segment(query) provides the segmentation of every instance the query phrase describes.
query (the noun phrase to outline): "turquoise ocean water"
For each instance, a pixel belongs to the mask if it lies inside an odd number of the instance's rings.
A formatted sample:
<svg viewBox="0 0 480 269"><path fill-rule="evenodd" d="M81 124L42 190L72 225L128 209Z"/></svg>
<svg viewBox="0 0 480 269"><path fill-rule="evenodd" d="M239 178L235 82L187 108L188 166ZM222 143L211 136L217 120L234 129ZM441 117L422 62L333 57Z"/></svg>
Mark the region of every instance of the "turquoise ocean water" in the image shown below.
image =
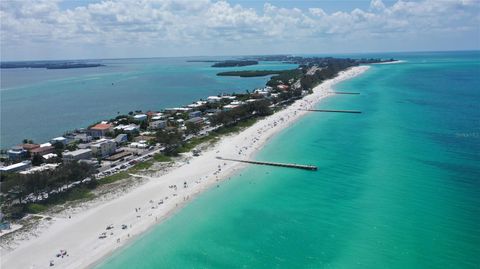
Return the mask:
<svg viewBox="0 0 480 269"><path fill-rule="evenodd" d="M159 110L168 107L185 105L197 100L221 93L241 92L264 86L269 77L255 78L219 77L215 74L222 71L236 70L232 68L211 68L212 63L186 62L195 59L224 59L221 57L197 57L191 58L116 59L99 61L106 67L75 69L53 70L41 69L0 69L0 148L6 148L18 144L25 138L32 139L36 142L44 142L61 135L66 131L86 127L98 121L113 118L119 113L124 114L136 110ZM295 68L297 65L274 62L262 62L258 65L244 67L245 70L262 69L282 70Z"/></svg>
<svg viewBox="0 0 480 269"><path fill-rule="evenodd" d="M318 104L318 108L362 110L364 114L337 114L317 113L308 115L275 137L255 158L262 160L317 164L320 169L316 172L279 168L251 166L216 188L204 193L171 218L156 227L125 248L118 251L98 266L99 269L146 268L428 268L480 268L480 52L452 52L447 53L420 53L400 54L392 56L408 61L402 64L375 65L363 75L337 85L337 90L362 92L359 96L334 96Z"/></svg>

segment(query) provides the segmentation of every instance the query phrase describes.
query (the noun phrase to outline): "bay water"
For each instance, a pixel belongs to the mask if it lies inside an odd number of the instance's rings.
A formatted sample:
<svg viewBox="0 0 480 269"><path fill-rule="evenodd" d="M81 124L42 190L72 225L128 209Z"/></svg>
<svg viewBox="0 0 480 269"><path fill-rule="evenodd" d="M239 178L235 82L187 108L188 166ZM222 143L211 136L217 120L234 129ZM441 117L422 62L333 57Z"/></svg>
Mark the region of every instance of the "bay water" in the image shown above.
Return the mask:
<svg viewBox="0 0 480 269"><path fill-rule="evenodd" d="M238 70L234 67L222 68L212 68L210 62L188 62L192 60L223 60L225 57L189 57L185 58L112 59L108 60L93 60L106 66L95 68L65 69L0 69L0 92L0 148L4 149L20 143L25 139L33 139L36 143L46 142L55 137L63 135L67 131L79 128L84 128L98 121L110 119L120 114L126 114L131 111L140 110L146 111L150 110L157 111L170 107L186 105L197 100L222 93L242 92L264 86L270 77L247 78L216 76L217 72ZM280 70L297 68L297 65L277 62L261 62L257 65L242 67L241 70Z"/></svg>

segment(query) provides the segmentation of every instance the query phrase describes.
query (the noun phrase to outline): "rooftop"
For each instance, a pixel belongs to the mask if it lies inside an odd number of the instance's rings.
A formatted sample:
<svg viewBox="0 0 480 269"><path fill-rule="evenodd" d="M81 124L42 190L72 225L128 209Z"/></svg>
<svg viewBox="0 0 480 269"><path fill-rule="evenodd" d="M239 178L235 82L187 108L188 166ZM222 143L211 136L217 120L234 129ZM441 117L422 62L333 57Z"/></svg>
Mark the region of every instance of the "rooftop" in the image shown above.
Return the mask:
<svg viewBox="0 0 480 269"><path fill-rule="evenodd" d="M77 150L68 152L63 154L65 157L65 155L72 156L76 156L81 155L86 153L91 152L91 149L79 149Z"/></svg>
<svg viewBox="0 0 480 269"><path fill-rule="evenodd" d="M7 171L18 168L26 166L31 164L31 162L29 161L26 161L17 163L4 167L0 167L0 171Z"/></svg>
<svg viewBox="0 0 480 269"><path fill-rule="evenodd" d="M45 164L40 166L31 168L25 171L20 172L20 174L29 174L42 171L48 170L52 170L56 168L59 164Z"/></svg>
<svg viewBox="0 0 480 269"><path fill-rule="evenodd" d="M40 145L38 144L24 143L26 144L22 144L23 149L28 150L29 150L40 147Z"/></svg>
<svg viewBox="0 0 480 269"><path fill-rule="evenodd" d="M113 125L109 124L99 123L101 124L97 124L89 129L93 130L107 130L111 128L112 126Z"/></svg>
<svg viewBox="0 0 480 269"><path fill-rule="evenodd" d="M35 148L30 151L33 153L39 153L49 151L53 149L55 147L51 146L43 146L41 147Z"/></svg>

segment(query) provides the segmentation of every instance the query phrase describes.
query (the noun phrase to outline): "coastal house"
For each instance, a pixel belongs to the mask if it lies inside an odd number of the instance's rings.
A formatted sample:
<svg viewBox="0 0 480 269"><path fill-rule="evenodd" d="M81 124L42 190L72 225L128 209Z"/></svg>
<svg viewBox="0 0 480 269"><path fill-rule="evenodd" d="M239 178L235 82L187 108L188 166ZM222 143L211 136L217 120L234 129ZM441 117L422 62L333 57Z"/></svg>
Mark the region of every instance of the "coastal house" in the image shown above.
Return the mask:
<svg viewBox="0 0 480 269"><path fill-rule="evenodd" d="M175 122L179 125L177 126L182 126L183 125L185 121L182 119L177 119Z"/></svg>
<svg viewBox="0 0 480 269"><path fill-rule="evenodd" d="M278 90L283 91L287 91L289 88L289 86L284 84L280 84L276 86Z"/></svg>
<svg viewBox="0 0 480 269"><path fill-rule="evenodd" d="M140 127L138 125L134 124L131 124L127 125L119 125L115 127L114 126L114 130L122 130L123 132L130 133L138 131Z"/></svg>
<svg viewBox="0 0 480 269"><path fill-rule="evenodd" d="M158 121L153 121L149 123L149 129L162 129L166 127L167 126L167 122L164 120L156 120Z"/></svg>
<svg viewBox="0 0 480 269"><path fill-rule="evenodd" d="M58 157L58 155L54 153L49 153L42 156L42 158L46 161L50 160L50 159Z"/></svg>
<svg viewBox="0 0 480 269"><path fill-rule="evenodd" d="M113 130L113 126L111 124L105 123L99 123L101 124L97 124L91 127L87 130L87 134L94 138L97 138L104 137L106 133L110 132Z"/></svg>
<svg viewBox="0 0 480 269"><path fill-rule="evenodd" d="M117 145L120 145L124 143L128 142L128 135L126 134L120 134L115 138L115 143L116 141Z"/></svg>
<svg viewBox="0 0 480 269"><path fill-rule="evenodd" d="M154 113L156 114L152 115L151 119L152 121L161 120L165 118L165 115L162 113Z"/></svg>
<svg viewBox="0 0 480 269"><path fill-rule="evenodd" d="M16 172L23 171L31 167L32 166L30 161L24 161L18 163L3 167L0 167L0 172L5 173L11 173Z"/></svg>
<svg viewBox="0 0 480 269"><path fill-rule="evenodd" d="M220 99L225 100L229 100L231 101L236 99L236 96L226 95L224 95L220 97L222 98Z"/></svg>
<svg viewBox="0 0 480 269"><path fill-rule="evenodd" d="M33 149L30 152L32 156L39 155L39 156L43 156L50 153L54 153L55 151L55 147L54 147L49 143L45 143L47 144L41 144L40 147Z"/></svg>
<svg viewBox="0 0 480 269"><path fill-rule="evenodd" d="M20 172L18 173L22 174L30 174L43 171L49 170L53 170L57 168L59 164L43 164L43 165L35 167L27 168L28 169Z"/></svg>
<svg viewBox="0 0 480 269"><path fill-rule="evenodd" d="M207 101L198 101L196 102L195 102L191 104L190 104L186 106L193 109L197 109L207 104Z"/></svg>
<svg viewBox="0 0 480 269"><path fill-rule="evenodd" d="M38 144L24 143L26 144L22 144L21 147L25 150L29 152L33 149L40 147L40 145Z"/></svg>
<svg viewBox="0 0 480 269"><path fill-rule="evenodd" d="M226 105L222 108L226 111L227 111L231 110L240 106L241 105L235 104L229 104L227 105Z"/></svg>
<svg viewBox="0 0 480 269"><path fill-rule="evenodd" d="M264 89L258 89L253 92L256 94L264 97L268 97L270 95L270 91L268 89L268 91Z"/></svg>
<svg viewBox="0 0 480 269"><path fill-rule="evenodd" d="M202 116L202 112L200 111L194 111L189 113L189 118L201 117Z"/></svg>
<svg viewBox="0 0 480 269"><path fill-rule="evenodd" d="M184 122L187 123L192 123L198 125L202 125L204 123L204 119L200 117L196 117L189 119Z"/></svg>
<svg viewBox="0 0 480 269"><path fill-rule="evenodd" d="M68 138L62 137L58 137L51 139L50 143L54 145L58 143L61 143L62 145L66 145L68 140L66 139Z"/></svg>
<svg viewBox="0 0 480 269"><path fill-rule="evenodd" d="M90 146L93 155L98 157L102 157L103 158L109 156L114 153L115 153L116 149L116 145L115 140L105 139L100 139L100 140Z"/></svg>
<svg viewBox="0 0 480 269"><path fill-rule="evenodd" d="M73 151L64 153L63 156L63 160L65 163L69 163L74 161L78 161L84 159L88 159L92 158L92 150L90 149L80 149Z"/></svg>
<svg viewBox="0 0 480 269"><path fill-rule="evenodd" d="M207 102L210 103L216 103L221 101L222 99L221 97L215 96L210 96L208 97L207 98Z"/></svg>
<svg viewBox="0 0 480 269"><path fill-rule="evenodd" d="M167 108L163 111L166 111L164 112L169 114L180 113L187 113L191 111L193 109L189 107L175 107L173 108Z"/></svg>
<svg viewBox="0 0 480 269"><path fill-rule="evenodd" d="M78 142L87 143L92 141L92 136L90 136L86 133L77 133L79 134L74 134L73 139L73 140Z"/></svg>
<svg viewBox="0 0 480 269"><path fill-rule="evenodd" d="M229 104L231 105L241 105L245 104L245 102L239 101L234 101Z"/></svg>
<svg viewBox="0 0 480 269"><path fill-rule="evenodd" d="M21 146L15 146L8 150L7 152L8 158L12 161L17 161L21 160L27 156L27 150L23 149L23 147Z"/></svg>
<svg viewBox="0 0 480 269"><path fill-rule="evenodd" d="M148 147L148 144L146 144L146 141L141 141L143 142L135 142L131 143L128 145L129 147L134 148L144 149Z"/></svg>
<svg viewBox="0 0 480 269"><path fill-rule="evenodd" d="M145 114L136 114L138 115L134 115L133 117L135 121L143 121L147 120L147 117L149 117Z"/></svg>
<svg viewBox="0 0 480 269"><path fill-rule="evenodd" d="M206 115L208 116L212 116L216 115L222 111L219 109L209 109L205 111Z"/></svg>

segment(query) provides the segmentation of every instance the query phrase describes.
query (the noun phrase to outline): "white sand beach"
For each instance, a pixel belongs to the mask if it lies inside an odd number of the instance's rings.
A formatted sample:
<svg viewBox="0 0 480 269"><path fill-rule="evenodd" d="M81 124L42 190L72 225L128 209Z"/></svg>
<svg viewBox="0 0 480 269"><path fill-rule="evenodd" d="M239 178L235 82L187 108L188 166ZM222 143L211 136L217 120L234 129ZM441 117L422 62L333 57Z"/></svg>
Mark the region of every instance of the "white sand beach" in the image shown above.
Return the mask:
<svg viewBox="0 0 480 269"><path fill-rule="evenodd" d="M231 158L249 159L273 136L306 113L300 109L312 108L321 99L331 95L330 91L332 86L339 82L356 76L366 71L369 66L359 66L340 73L336 78L326 81L314 89L314 93L302 99L297 101L287 108L256 123L252 126L237 134L224 137L214 146L205 151L198 157L192 158L190 162L181 166L162 176L148 179L146 183L110 201L100 202L85 210L72 214L71 218L55 216L49 225L38 234L22 241L12 250L1 250L1 268L86 268L108 255L154 225L159 223L192 199L198 193L222 183L222 179L227 178L246 165L236 162L217 160L216 156ZM62 257L55 257L62 250L66 250L66 255ZM106 238L99 239L100 235L105 232ZM108 225L113 225L112 229L106 230ZM54 261L54 266L50 267L50 260ZM124 230L121 225L127 225ZM171 188L174 184L178 188Z"/></svg>

